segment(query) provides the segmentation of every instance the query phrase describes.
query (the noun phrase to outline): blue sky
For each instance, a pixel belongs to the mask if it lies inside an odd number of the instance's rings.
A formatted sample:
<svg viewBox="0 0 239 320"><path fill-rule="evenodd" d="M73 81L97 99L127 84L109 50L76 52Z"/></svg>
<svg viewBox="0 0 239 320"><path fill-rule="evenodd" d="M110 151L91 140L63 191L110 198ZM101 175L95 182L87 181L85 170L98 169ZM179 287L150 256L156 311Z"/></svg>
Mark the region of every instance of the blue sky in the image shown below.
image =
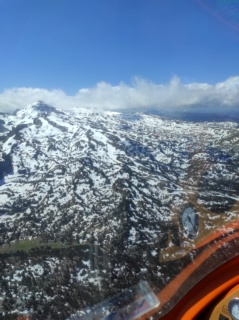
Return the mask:
<svg viewBox="0 0 239 320"><path fill-rule="evenodd" d="M109 95L123 87L130 94L130 89L138 89L144 82L144 99L147 90L163 88L170 91L175 84L188 89L190 84L206 84L215 91L216 84L223 83L229 79L235 93L239 88L239 0L211 0L208 6L208 0L65 0L0 0L0 37L1 41L0 58L0 110L17 104L16 99L25 99L29 102L27 91L35 99L34 91L42 89L42 95L48 92L54 102L53 95L58 95L60 101L63 96L72 97L82 95L82 88L100 96L101 104L106 99L109 106L111 102ZM83 100L75 100L75 104L89 103L85 96ZM156 100L148 104L156 105ZM103 86L104 96L100 95ZM122 103L130 104L127 100ZM107 85L109 90L107 96Z"/></svg>

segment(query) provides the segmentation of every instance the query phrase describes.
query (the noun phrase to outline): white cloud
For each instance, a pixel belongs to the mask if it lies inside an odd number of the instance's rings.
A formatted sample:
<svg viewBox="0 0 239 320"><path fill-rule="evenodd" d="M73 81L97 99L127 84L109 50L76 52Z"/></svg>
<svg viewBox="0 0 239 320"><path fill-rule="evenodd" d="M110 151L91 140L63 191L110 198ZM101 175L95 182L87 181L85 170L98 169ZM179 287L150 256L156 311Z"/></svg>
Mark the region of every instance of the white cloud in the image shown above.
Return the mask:
<svg viewBox="0 0 239 320"><path fill-rule="evenodd" d="M107 110L126 111L139 111L156 110L203 107L206 108L239 107L239 77L232 77L222 82L212 85L205 83L199 83L183 84L179 78L174 76L168 84L158 84L139 78L135 78L132 84L128 85L121 83L116 86L103 82L98 83L95 87L80 89L74 96L69 96L61 90L50 90L38 88L16 88L8 89L0 93L0 111L5 112L11 112L18 108L23 108L37 100L41 100L47 103L62 109L81 108L95 108Z"/></svg>

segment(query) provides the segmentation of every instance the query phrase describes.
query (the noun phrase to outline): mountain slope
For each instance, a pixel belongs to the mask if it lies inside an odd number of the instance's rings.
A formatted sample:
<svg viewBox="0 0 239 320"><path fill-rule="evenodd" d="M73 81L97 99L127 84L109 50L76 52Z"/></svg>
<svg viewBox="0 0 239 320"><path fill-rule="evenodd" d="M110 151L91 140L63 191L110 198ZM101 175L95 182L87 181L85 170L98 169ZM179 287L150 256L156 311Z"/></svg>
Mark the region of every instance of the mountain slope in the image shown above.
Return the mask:
<svg viewBox="0 0 239 320"><path fill-rule="evenodd" d="M39 102L13 115L0 114L0 241L2 246L19 241L36 239L39 243L69 245L80 251L87 247L86 257L82 258L72 266L74 277L88 287L98 288L105 295L109 294L109 282L114 290L125 279L124 285L135 282L143 277L151 281L167 282L166 277L162 280L162 265L158 262L173 259L174 249L190 247L195 239L199 239L208 229L219 226L223 221L239 212L237 207L239 184L238 171L239 157L238 148L239 136L237 124L232 122L216 123L194 123L161 119L160 117L142 114L96 113L81 111L64 112ZM23 270L36 269L24 258L20 269L15 268L11 273L13 278ZM190 212L204 219L195 219L193 227L184 218L186 208L192 208ZM41 265L45 260L45 269L50 257L41 253L42 258L33 265ZM83 278L84 265L83 261L90 261L90 266ZM36 284L39 295L46 292ZM11 271L5 265L4 278ZM33 277L37 283L39 277L33 273ZM55 257L58 261L58 267L64 262ZM26 303L21 305L26 309Z"/></svg>

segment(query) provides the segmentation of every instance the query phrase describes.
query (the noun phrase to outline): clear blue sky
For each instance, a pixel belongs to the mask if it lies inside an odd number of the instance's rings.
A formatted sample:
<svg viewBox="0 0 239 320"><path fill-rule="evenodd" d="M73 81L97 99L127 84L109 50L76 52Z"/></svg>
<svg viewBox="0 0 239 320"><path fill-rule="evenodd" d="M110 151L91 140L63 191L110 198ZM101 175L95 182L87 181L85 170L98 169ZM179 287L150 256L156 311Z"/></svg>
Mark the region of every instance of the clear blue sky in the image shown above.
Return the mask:
<svg viewBox="0 0 239 320"><path fill-rule="evenodd" d="M91 87L102 81L108 82L114 85L120 82L130 83L135 75L159 83L168 82L173 75L179 76L184 83L197 82L207 82L213 84L229 77L239 75L239 26L239 1L215 0L85 0L0 0L0 91L14 87L35 87L51 89L58 88L63 90L68 94L73 94L83 87ZM210 9L204 4L208 2L212 3Z"/></svg>

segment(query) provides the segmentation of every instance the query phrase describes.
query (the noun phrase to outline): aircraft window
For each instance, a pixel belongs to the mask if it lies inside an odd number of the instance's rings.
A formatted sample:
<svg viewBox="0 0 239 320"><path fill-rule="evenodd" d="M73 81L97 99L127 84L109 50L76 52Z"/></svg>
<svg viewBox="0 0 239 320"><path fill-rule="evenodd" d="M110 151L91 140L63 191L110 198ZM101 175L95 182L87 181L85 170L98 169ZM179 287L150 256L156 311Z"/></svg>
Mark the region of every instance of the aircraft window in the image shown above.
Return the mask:
<svg viewBox="0 0 239 320"><path fill-rule="evenodd" d="M209 274L239 255L239 0L57 0L0 0L0 296L0 320L35 319L63 320L85 316L112 319L125 317L136 319L144 313L156 320L166 315L196 285Z"/></svg>

